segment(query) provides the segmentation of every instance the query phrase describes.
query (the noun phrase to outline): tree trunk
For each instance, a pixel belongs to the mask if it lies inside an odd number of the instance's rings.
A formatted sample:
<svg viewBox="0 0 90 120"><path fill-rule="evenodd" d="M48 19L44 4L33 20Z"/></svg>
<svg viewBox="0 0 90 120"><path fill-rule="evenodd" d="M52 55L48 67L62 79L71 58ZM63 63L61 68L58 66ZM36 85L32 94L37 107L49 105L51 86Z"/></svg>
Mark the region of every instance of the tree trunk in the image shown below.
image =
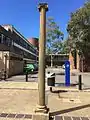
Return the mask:
<svg viewBox="0 0 90 120"><path fill-rule="evenodd" d="M53 67L53 57L51 53L51 67Z"/></svg>

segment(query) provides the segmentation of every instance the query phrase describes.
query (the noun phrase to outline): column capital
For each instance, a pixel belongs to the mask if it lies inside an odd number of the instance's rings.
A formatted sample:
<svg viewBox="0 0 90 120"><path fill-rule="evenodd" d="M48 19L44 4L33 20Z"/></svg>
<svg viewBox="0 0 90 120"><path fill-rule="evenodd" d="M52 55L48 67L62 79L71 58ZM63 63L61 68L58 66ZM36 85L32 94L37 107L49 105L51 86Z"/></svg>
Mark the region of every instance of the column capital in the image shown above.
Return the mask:
<svg viewBox="0 0 90 120"><path fill-rule="evenodd" d="M43 7L47 12L48 10L48 4L46 3L39 3L38 7L39 11L40 12Z"/></svg>

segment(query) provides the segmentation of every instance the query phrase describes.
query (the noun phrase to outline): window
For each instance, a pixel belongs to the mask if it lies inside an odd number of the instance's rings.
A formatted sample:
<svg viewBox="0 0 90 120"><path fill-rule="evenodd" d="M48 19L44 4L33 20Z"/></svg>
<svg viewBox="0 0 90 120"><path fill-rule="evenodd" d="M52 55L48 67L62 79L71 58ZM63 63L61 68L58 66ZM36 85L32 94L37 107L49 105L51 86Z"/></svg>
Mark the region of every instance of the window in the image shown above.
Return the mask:
<svg viewBox="0 0 90 120"><path fill-rule="evenodd" d="M14 43L14 42L12 39L11 41L12 47Z"/></svg>
<svg viewBox="0 0 90 120"><path fill-rule="evenodd" d="M11 39L3 35L3 43L6 45L11 46L12 41L11 40Z"/></svg>
<svg viewBox="0 0 90 120"><path fill-rule="evenodd" d="M3 43L6 44L6 38L3 34Z"/></svg>
<svg viewBox="0 0 90 120"><path fill-rule="evenodd" d="M12 46L11 45L12 42L10 38L6 38L6 42L8 46Z"/></svg>

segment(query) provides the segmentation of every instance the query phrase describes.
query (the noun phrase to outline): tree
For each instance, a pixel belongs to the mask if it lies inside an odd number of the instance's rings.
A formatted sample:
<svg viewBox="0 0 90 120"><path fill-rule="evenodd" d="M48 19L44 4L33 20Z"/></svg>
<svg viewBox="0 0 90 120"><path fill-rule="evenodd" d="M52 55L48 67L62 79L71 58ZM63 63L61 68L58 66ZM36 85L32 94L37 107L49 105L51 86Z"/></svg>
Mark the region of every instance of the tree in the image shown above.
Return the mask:
<svg viewBox="0 0 90 120"><path fill-rule="evenodd" d="M67 39L63 41L62 40L62 45L60 53L63 54L68 54L69 52L68 40Z"/></svg>
<svg viewBox="0 0 90 120"><path fill-rule="evenodd" d="M90 55L90 2L86 2L88 3L85 3L83 7L77 10L75 10L77 11L71 14L71 19L68 24L67 30L69 34L68 45L69 43L70 48L71 50L71 48L79 50L79 54L85 58L87 61L88 59L88 58Z"/></svg>
<svg viewBox="0 0 90 120"><path fill-rule="evenodd" d="M71 15L71 19L69 23L68 24L67 30L69 34L69 38L68 42L69 42L71 48L76 48L81 52L79 53L85 55L88 51L90 47L90 2L88 2L84 5L85 6L79 9L75 11L77 12L72 13Z"/></svg>
<svg viewBox="0 0 90 120"><path fill-rule="evenodd" d="M52 17L49 17L47 20L47 29L46 33L47 31L46 41L47 39L46 44L46 52L47 54L51 54L56 53L61 50L62 46L62 42L61 42L63 39L63 35L64 37L63 33L59 30L59 27L56 23Z"/></svg>

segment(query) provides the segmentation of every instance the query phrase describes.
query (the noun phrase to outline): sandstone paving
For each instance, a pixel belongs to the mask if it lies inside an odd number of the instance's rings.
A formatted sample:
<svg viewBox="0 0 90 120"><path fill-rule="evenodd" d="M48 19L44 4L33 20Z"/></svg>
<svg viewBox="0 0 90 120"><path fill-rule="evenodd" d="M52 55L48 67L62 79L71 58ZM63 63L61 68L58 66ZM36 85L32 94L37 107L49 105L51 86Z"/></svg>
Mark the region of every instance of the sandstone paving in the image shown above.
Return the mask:
<svg viewBox="0 0 90 120"><path fill-rule="evenodd" d="M49 103L50 111L54 114L56 113L57 116L58 114L61 115L75 116L79 116L90 117L90 93L88 92L69 92L65 93L61 93L61 95L51 96L53 95L49 96Z"/></svg>
<svg viewBox="0 0 90 120"><path fill-rule="evenodd" d="M11 113L18 114L33 114L36 107L38 103L38 89L37 91L38 86L37 83L29 83L29 82L25 84L26 83L17 83L15 84L11 82L10 85L7 81L8 84L7 84L3 82L1 83L0 84L0 113ZM53 89L54 92L52 94L48 89L46 92L46 103L47 105L50 109L50 113L54 115L74 116L77 116L90 117L90 92L80 91L72 91L70 87L70 91L61 91L63 90L62 88L60 92L56 92L58 91L58 87L57 89ZM8 118L7 118L7 120L13 120ZM5 87L1 87L2 84ZM1 119L4 120L5 118ZM8 89L3 89L6 88ZM20 88L22 89L17 89ZM16 89L13 89L14 88ZM26 89L23 89L24 88Z"/></svg>
<svg viewBox="0 0 90 120"><path fill-rule="evenodd" d="M5 90L5 88L10 89L11 88L16 89L14 88L21 89L38 89L38 83L36 82L0 82L0 89L4 88Z"/></svg>
<svg viewBox="0 0 90 120"><path fill-rule="evenodd" d="M13 113L29 113L31 112L32 114L34 107L35 109L35 107L37 100L36 101L37 95L37 91L31 91L27 90L29 91L20 90L22 91L18 90L14 90L8 89L10 90L4 89L6 90L1 89L3 90L0 90L0 96L2 99L0 101L0 112L8 113L6 112Z"/></svg>

